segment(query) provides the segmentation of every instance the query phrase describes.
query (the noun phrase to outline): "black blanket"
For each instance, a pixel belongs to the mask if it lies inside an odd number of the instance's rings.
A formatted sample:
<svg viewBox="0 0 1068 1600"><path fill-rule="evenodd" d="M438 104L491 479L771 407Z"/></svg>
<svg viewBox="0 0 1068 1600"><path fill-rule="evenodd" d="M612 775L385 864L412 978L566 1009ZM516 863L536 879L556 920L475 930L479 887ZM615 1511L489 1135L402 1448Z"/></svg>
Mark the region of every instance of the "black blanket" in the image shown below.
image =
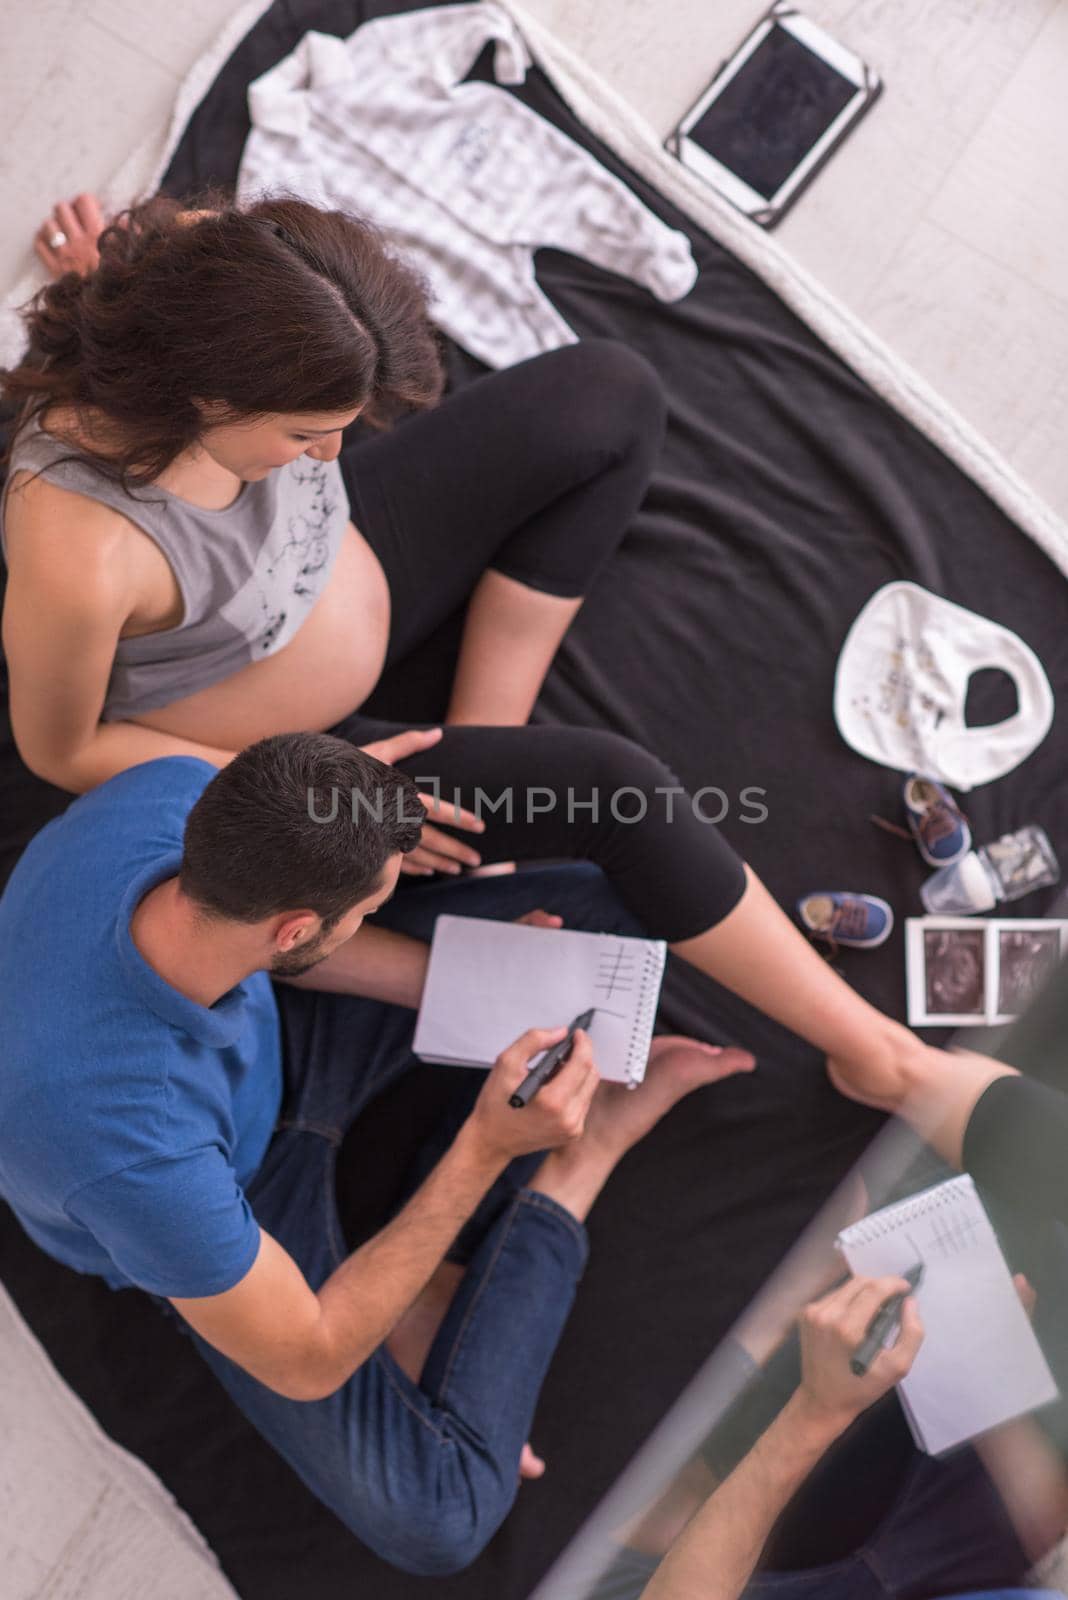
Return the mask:
<svg viewBox="0 0 1068 1600"><path fill-rule="evenodd" d="M897 817L901 776L857 757L840 739L831 716L833 669L848 626L872 591L891 579L908 578L1018 631L1039 653L1059 697L1068 691L1068 585L1052 564L979 489L821 343L754 274L636 178L583 129L537 69L517 94L617 172L661 216L690 235L701 271L696 289L679 304L663 305L626 280L552 250L538 253L537 278L580 336L610 335L635 346L659 369L671 404L667 442L653 487L620 555L591 594L547 681L537 718L621 730L660 753L691 789L713 784L729 797L724 829L786 906L812 887L859 887L887 896L901 917L920 911L917 890L927 870L912 847L871 826L870 812ZM669 979L664 1019L678 1029L745 1041L760 1055L760 1072L687 1101L624 1165L592 1216L592 1264L545 1389L533 1441L550 1462L545 1480L522 1490L514 1514L474 1569L432 1589L456 1600L523 1600L869 1139L879 1122L830 1091L815 1053L689 972ZM317 1505L222 1396L185 1341L138 1295L116 1295L45 1260L5 1214L0 1220L3 1277L60 1368L114 1436L153 1465L200 1526L246 1600L414 1597L432 1585L386 1569ZM371 0L278 0L231 57L189 124L164 182L174 195L234 180L247 127L245 87L314 28L344 36L368 17L398 8ZM414 1075L366 1116L346 1152L345 1198L354 1237L371 1225L417 1137L434 1070ZM1062 766L1063 710L1049 738L1015 773L967 797L979 841L1033 819L1062 847L1068 842L1068 802ZM880 951L843 956L839 967L862 992L890 1013L903 1015L903 943L899 933ZM62 802L27 784L7 749L0 793L10 796L7 867L33 807ZM968 720L994 722L1012 709L1012 690L998 673L973 682ZM397 683L375 699L378 712L413 719L440 711ZM739 797L745 788L763 789L768 820L753 826ZM479 368L452 349L451 381L466 382ZM1047 909L1040 895L1015 907L1023 916Z"/></svg>

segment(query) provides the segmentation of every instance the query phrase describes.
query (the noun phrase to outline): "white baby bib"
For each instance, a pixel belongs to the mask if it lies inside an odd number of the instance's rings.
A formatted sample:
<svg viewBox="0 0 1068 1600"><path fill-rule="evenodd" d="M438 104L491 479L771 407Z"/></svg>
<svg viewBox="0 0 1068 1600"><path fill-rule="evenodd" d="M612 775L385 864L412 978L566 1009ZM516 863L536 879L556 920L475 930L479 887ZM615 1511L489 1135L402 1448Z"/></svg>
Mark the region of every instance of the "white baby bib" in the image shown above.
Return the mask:
<svg viewBox="0 0 1068 1600"><path fill-rule="evenodd" d="M849 630L837 664L833 712L843 738L859 754L900 771L925 773L963 791L995 779L1017 767L1044 740L1053 719L1054 697L1047 675L1034 651L1011 630L904 580L882 586L867 602ZM1018 702L1017 712L995 725L968 726L964 718L969 676L983 668L1001 669L1014 680Z"/></svg>

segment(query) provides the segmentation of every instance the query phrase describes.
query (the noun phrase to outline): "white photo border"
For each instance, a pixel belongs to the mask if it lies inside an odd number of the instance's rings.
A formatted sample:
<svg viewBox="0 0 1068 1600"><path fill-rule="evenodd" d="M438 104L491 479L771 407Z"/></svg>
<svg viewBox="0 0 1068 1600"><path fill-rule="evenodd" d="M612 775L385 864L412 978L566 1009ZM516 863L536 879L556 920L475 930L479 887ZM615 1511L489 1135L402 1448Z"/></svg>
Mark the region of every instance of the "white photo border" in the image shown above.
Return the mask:
<svg viewBox="0 0 1068 1600"><path fill-rule="evenodd" d="M1068 951L1068 919L1036 918L1030 919L926 916L905 919L906 993L908 1026L913 1027L975 1027L1004 1025L1016 1020L1016 1014L1004 1014L997 1008L1000 989L1000 936L1002 932L1054 930L1059 934L1059 951L1062 961ZM983 935L984 981L984 1006L982 1014L931 1013L927 1008L925 935L930 931L979 930Z"/></svg>

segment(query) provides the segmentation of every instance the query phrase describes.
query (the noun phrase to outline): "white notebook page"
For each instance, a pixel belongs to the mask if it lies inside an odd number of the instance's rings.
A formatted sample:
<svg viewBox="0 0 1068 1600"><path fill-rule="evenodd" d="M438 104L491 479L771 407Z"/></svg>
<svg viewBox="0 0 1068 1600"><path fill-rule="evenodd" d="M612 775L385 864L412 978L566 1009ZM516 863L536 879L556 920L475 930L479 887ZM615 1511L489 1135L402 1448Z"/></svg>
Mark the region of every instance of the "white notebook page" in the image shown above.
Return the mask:
<svg viewBox="0 0 1068 1600"><path fill-rule="evenodd" d="M487 919L442 915L436 923L428 974L413 1044L414 1052L425 1060L490 1067L499 1053L529 1028L566 1026L589 1007L597 1007L589 1030L600 1075L619 1082L639 1082L644 1073L666 954L664 942L564 929L544 929Z"/></svg>
<svg viewBox="0 0 1068 1600"><path fill-rule="evenodd" d="M925 1275L915 1296L926 1334L912 1369L899 1388L918 1445L934 1455L1056 1398L1057 1388L1018 1296L996 1236L970 1176L963 1175L896 1204L843 1231L838 1242L852 1271L865 1276L899 1275L922 1260Z"/></svg>

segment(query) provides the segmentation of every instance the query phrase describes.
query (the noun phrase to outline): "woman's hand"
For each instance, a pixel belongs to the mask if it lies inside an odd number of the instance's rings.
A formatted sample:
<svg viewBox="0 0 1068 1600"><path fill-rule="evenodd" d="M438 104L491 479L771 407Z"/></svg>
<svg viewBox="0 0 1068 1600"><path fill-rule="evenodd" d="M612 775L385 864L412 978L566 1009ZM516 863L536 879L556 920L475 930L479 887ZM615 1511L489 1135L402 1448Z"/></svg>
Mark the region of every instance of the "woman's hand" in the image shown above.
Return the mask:
<svg viewBox="0 0 1068 1600"><path fill-rule="evenodd" d="M38 229L34 242L34 250L53 278L57 278L73 270L84 276L94 271L99 263L97 240L107 223L95 195L83 193L71 200L57 202L50 217ZM60 234L65 236L62 242L55 245L49 242Z"/></svg>
<svg viewBox="0 0 1068 1600"><path fill-rule="evenodd" d="M437 871L458 875L462 866L479 866L482 860L477 851L451 835L427 823L423 828L419 845L402 858L401 871L411 875L429 875ZM361 747L364 752L389 765L393 765L436 744L442 736L441 728L409 730ZM447 800L420 792L419 798L429 815L471 832L484 833L485 823L472 813Z"/></svg>

